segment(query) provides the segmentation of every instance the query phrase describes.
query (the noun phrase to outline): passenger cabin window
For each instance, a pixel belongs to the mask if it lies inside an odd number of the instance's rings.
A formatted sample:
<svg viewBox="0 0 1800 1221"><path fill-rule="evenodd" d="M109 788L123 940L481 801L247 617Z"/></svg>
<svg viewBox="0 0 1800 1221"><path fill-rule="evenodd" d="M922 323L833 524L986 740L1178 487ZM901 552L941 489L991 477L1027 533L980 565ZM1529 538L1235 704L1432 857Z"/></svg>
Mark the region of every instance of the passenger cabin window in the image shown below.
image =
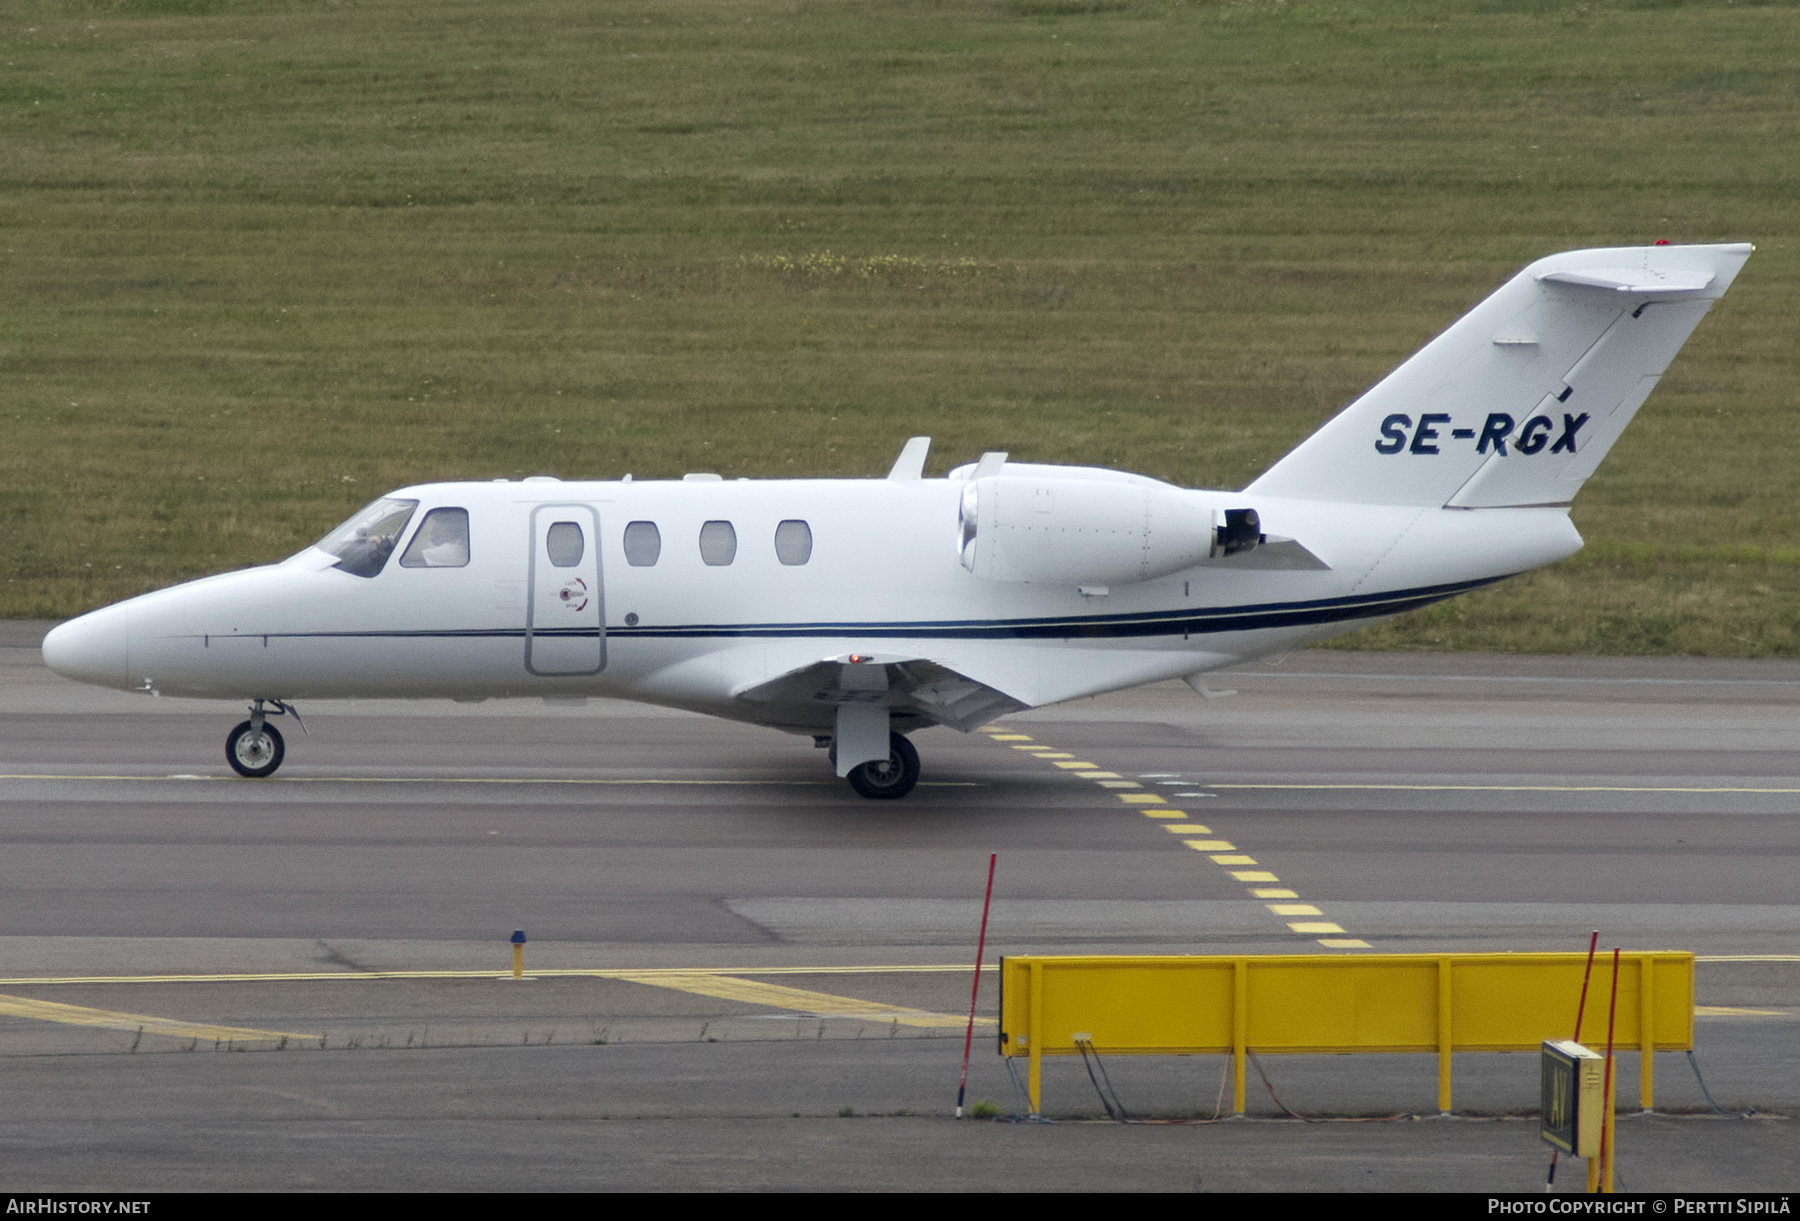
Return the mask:
<svg viewBox="0 0 1800 1221"><path fill-rule="evenodd" d="M372 578L382 571L419 502L409 499L384 498L369 505L316 544L317 548L337 557L339 561L334 567L359 577Z"/></svg>
<svg viewBox="0 0 1800 1221"><path fill-rule="evenodd" d="M775 533L775 550L780 563L789 566L799 566L808 563L812 548L812 535L808 523L803 520L792 519L780 522Z"/></svg>
<svg viewBox="0 0 1800 1221"><path fill-rule="evenodd" d="M400 561L401 567L454 568L466 566L470 561L468 512L461 508L437 508L428 512Z"/></svg>
<svg viewBox="0 0 1800 1221"><path fill-rule="evenodd" d="M564 521L552 524L547 532L546 541L547 554L553 567L568 568L577 566L583 558L585 547L583 532L577 523Z"/></svg>
<svg viewBox="0 0 1800 1221"><path fill-rule="evenodd" d="M709 566L728 566L734 561L737 544L735 530L729 521L716 520L704 523L699 536L700 551L704 563Z"/></svg>
<svg viewBox="0 0 1800 1221"><path fill-rule="evenodd" d="M659 529L653 521L632 521L625 528L623 542L626 560L630 566L643 567L655 566L659 558L661 545Z"/></svg>

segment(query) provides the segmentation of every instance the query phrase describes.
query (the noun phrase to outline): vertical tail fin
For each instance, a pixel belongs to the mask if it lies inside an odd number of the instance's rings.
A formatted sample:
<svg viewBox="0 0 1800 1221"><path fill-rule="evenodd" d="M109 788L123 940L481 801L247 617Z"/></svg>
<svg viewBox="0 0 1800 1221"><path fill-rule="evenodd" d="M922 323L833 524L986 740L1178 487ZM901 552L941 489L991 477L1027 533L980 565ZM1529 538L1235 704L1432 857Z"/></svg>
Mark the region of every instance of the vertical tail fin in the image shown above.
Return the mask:
<svg viewBox="0 0 1800 1221"><path fill-rule="evenodd" d="M1252 482L1246 491L1311 499L1467 508L1567 504L1609 450L1714 300L1722 296L1753 249L1747 244L1592 249L1555 255L1531 264Z"/></svg>

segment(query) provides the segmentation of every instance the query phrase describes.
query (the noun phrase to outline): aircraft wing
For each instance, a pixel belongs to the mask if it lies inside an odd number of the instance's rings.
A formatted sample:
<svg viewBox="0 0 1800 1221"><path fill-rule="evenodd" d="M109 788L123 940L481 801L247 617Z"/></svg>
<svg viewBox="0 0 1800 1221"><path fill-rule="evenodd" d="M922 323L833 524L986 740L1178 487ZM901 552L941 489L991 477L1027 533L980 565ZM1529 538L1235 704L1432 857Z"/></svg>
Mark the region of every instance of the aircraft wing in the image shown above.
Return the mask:
<svg viewBox="0 0 1800 1221"><path fill-rule="evenodd" d="M733 692L735 699L758 706L758 720L801 728L813 725L828 733L838 705L849 703L877 703L889 707L895 728L903 731L937 723L966 732L996 717L1028 707L1024 702L936 662L921 657L881 654L851 661L847 658L825 658L794 669L773 678L744 686Z"/></svg>

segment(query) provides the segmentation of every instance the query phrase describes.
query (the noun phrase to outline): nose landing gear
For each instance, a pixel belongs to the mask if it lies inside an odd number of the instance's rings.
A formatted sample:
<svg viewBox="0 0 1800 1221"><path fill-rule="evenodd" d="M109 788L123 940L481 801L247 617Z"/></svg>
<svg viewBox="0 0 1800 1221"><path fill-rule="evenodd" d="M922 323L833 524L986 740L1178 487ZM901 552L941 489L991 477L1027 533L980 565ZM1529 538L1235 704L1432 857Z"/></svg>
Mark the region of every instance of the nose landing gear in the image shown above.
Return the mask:
<svg viewBox="0 0 1800 1221"><path fill-rule="evenodd" d="M285 757L285 745L282 735L274 726L266 723L266 716L292 714L305 732L296 709L280 700L269 701L259 698L252 702L250 719L237 725L228 736L225 751L228 764L240 775L247 778L267 778L279 768ZM265 709L265 702L273 704L273 709Z"/></svg>

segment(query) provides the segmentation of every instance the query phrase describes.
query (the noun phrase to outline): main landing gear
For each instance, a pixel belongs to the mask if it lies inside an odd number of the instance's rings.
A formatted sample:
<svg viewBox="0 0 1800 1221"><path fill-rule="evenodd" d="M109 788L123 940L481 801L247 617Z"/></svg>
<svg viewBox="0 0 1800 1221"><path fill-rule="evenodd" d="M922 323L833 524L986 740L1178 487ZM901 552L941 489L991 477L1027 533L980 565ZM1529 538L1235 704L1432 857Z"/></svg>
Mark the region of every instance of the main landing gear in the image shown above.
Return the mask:
<svg viewBox="0 0 1800 1221"><path fill-rule="evenodd" d="M898 799L910 792L919 780L920 764L918 752L906 737L898 733L889 733L890 755L884 760L872 760L854 767L846 777L854 791L865 799ZM836 754L834 746L832 753L834 764Z"/></svg>
<svg viewBox="0 0 1800 1221"><path fill-rule="evenodd" d="M251 705L250 719L237 725L228 736L226 744L226 759L235 772L246 778L267 778L279 768L285 757L285 745L282 735L274 726L266 723L267 716L292 714L305 732L296 709L280 700L266 701L258 697ZM265 703L272 704L272 709L265 709Z"/></svg>

